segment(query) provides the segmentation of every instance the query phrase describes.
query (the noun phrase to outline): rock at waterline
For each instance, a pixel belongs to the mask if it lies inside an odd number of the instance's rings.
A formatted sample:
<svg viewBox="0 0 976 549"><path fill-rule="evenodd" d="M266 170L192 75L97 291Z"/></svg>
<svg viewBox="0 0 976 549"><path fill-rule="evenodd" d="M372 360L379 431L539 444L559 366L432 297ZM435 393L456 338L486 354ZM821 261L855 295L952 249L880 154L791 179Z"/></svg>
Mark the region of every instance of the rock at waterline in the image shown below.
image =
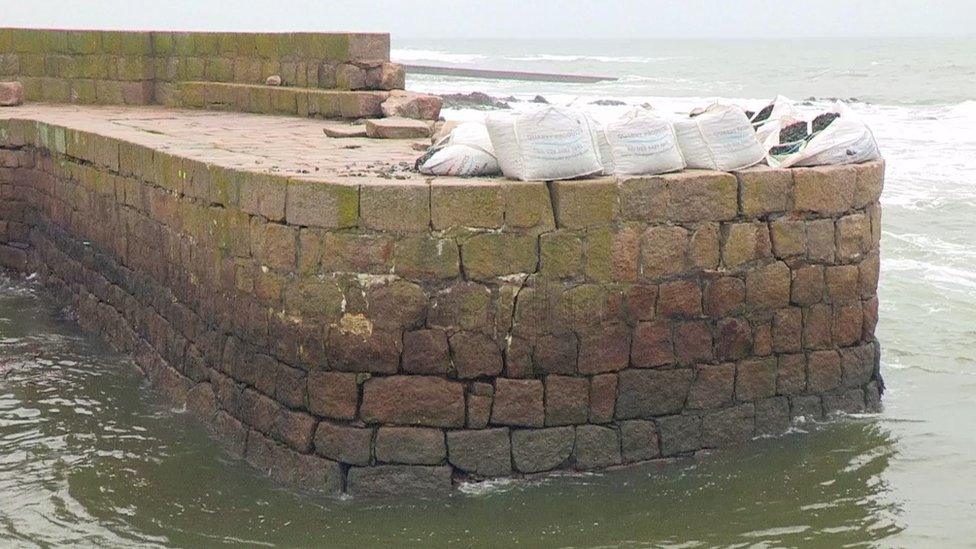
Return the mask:
<svg viewBox="0 0 976 549"><path fill-rule="evenodd" d="M534 103L545 104L549 104L549 101L544 97L540 95L536 95L530 102Z"/></svg>
<svg viewBox="0 0 976 549"><path fill-rule="evenodd" d="M606 106L622 106L626 105L626 102L618 100L610 99L601 99L594 101L590 102L591 105Z"/></svg>
<svg viewBox="0 0 976 549"><path fill-rule="evenodd" d="M444 102L443 106L449 108L464 108L481 110L498 109L509 109L510 107L506 101L495 98L485 93L476 91L469 93L463 93L441 94L440 96Z"/></svg>
<svg viewBox="0 0 976 549"><path fill-rule="evenodd" d="M388 98L380 106L385 117L401 117L422 120L437 120L444 100L437 96L399 90L392 90Z"/></svg>

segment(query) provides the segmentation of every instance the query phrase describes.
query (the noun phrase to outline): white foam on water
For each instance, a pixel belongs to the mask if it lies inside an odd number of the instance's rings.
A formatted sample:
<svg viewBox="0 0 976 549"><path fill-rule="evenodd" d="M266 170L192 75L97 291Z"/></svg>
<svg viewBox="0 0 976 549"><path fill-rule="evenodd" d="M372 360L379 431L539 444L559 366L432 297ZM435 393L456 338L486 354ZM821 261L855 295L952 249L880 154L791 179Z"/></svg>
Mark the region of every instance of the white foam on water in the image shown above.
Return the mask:
<svg viewBox="0 0 976 549"><path fill-rule="evenodd" d="M962 268L944 264L927 262L916 258L900 257L882 259L882 270L886 272L909 272L938 288L946 290L958 290L963 289L976 290L976 270Z"/></svg>
<svg viewBox="0 0 976 549"><path fill-rule="evenodd" d="M458 488L462 493L473 496L480 496L507 491L511 489L516 482L516 479L508 478L500 478L481 481L474 481L462 482Z"/></svg>
<svg viewBox="0 0 976 549"><path fill-rule="evenodd" d="M898 234L885 231L884 235L912 246L921 251L933 252L939 255L947 256L958 259L969 260L971 259L976 260L976 247L960 243L951 242L930 234L918 233L908 233Z"/></svg>

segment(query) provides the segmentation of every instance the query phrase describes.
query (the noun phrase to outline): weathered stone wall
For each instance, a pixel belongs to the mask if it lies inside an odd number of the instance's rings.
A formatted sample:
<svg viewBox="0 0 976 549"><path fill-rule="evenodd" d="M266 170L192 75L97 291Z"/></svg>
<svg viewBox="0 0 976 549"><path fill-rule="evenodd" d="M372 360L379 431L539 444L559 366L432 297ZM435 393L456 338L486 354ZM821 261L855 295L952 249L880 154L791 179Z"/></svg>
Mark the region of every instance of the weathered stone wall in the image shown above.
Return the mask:
<svg viewBox="0 0 976 549"><path fill-rule="evenodd" d="M792 418L875 408L879 402L878 347L875 338L882 163L791 170L751 169L734 174L698 170L653 177L538 183L440 178L422 182L357 179L320 183L249 173L190 160L126 142L39 122L0 120L0 264L40 274L43 281L76 306L79 320L134 356L156 385L203 417L237 453L278 477L310 488L368 494L449 488L453 480L527 474L559 469L592 469L720 447L786 430Z"/></svg>
<svg viewBox="0 0 976 549"><path fill-rule="evenodd" d="M344 90L379 89L382 69L389 64L389 35L384 33L225 33L179 32L78 31L0 28L0 80L15 79L24 83L26 99L37 101L110 104L193 106L242 110L250 112L299 114L296 98L290 99L294 106L287 106L290 97L300 95L311 100L311 112L305 107L304 115L340 116L339 105L329 111L317 89ZM264 87L266 77L280 75L285 88ZM332 93L323 97L368 96L384 93ZM399 81L391 85L402 87L402 68Z"/></svg>

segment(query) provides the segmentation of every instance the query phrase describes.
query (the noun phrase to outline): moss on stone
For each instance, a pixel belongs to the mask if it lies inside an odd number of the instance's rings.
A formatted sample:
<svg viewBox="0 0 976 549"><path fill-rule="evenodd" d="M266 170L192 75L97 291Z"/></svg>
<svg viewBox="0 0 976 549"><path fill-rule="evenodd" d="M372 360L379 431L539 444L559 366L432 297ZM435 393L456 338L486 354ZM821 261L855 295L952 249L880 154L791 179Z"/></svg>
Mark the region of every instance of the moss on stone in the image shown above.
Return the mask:
<svg viewBox="0 0 976 549"><path fill-rule="evenodd" d="M394 249L394 268L396 273L402 277L414 279L441 278L456 278L459 274L459 254L457 245L454 240L426 236L405 237L396 243Z"/></svg>
<svg viewBox="0 0 976 549"><path fill-rule="evenodd" d="M67 43L68 51L72 53L83 54L94 54L100 52L102 43L101 40L101 33L96 31L67 31ZM33 38L39 42L40 51L44 51L45 38L41 34Z"/></svg>
<svg viewBox="0 0 976 549"><path fill-rule="evenodd" d="M152 52L157 56L165 56L175 53L175 44L173 34L166 32L151 32L150 44Z"/></svg>
<svg viewBox="0 0 976 549"><path fill-rule="evenodd" d="M193 54L197 56L206 57L215 56L219 50L219 37L218 33L206 32L196 32L192 34Z"/></svg>
<svg viewBox="0 0 976 549"><path fill-rule="evenodd" d="M582 241L576 232L564 230L558 230L540 236L540 274L546 277L559 278L565 278L577 276L580 272L582 257Z"/></svg>
<svg viewBox="0 0 976 549"><path fill-rule="evenodd" d="M530 273L536 271L537 259L537 239L530 235L521 235L509 233L487 233L474 236L462 244L462 265L467 276L473 279L488 279L520 273Z"/></svg>
<svg viewBox="0 0 976 549"><path fill-rule="evenodd" d="M270 91L271 100L273 112L279 114L295 115L297 112L297 104L296 93L293 89L285 88L276 88L268 91Z"/></svg>
<svg viewBox="0 0 976 549"><path fill-rule="evenodd" d="M204 85L198 82L185 82L180 84L179 91L180 104L187 107L195 107L199 108L205 106Z"/></svg>

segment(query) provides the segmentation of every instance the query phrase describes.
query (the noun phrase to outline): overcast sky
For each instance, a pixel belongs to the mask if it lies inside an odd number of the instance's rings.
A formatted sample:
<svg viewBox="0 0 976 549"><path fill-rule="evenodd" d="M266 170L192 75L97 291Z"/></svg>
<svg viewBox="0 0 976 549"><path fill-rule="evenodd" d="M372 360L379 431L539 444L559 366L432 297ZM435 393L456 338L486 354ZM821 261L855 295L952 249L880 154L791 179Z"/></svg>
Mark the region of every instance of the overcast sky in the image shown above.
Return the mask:
<svg viewBox="0 0 976 549"><path fill-rule="evenodd" d="M211 30L363 30L391 32L393 39L438 38L680 38L832 37L891 36L973 36L976 25L976 0L683 0L670 1L656 0L406 0L356 1L334 0L0 0L0 26L91 28Z"/></svg>

